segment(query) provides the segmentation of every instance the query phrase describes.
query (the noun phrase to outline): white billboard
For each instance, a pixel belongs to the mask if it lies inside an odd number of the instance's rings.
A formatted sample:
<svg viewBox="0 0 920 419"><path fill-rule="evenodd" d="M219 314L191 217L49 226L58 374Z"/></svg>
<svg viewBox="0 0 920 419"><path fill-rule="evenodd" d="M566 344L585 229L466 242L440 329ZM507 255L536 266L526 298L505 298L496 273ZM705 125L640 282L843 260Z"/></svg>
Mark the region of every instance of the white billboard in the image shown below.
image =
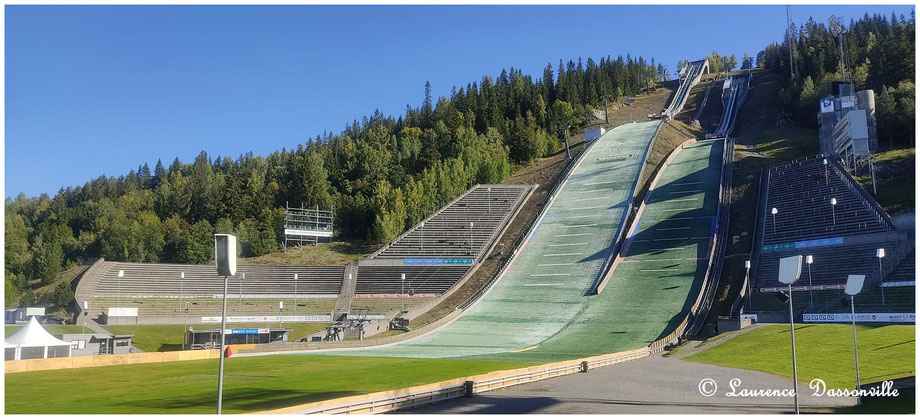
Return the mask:
<svg viewBox="0 0 920 419"><path fill-rule="evenodd" d="M313 230L291 229L285 229L285 235L293 236L318 237L332 237L332 230Z"/></svg>
<svg viewBox="0 0 920 419"><path fill-rule="evenodd" d="M257 322L331 322L331 316L327 314L325 315L311 315L289 316L280 316L276 315L272 316L227 316L227 322L230 323ZM221 323L221 316L203 316L201 319L201 323Z"/></svg>
<svg viewBox="0 0 920 419"><path fill-rule="evenodd" d="M109 307L107 313L108 317L138 317L138 307Z"/></svg>
<svg viewBox="0 0 920 419"><path fill-rule="evenodd" d="M915 323L915 313L856 313L856 323ZM852 322L852 317L850 313L822 313L818 314L803 314L803 322L840 323L848 323Z"/></svg>

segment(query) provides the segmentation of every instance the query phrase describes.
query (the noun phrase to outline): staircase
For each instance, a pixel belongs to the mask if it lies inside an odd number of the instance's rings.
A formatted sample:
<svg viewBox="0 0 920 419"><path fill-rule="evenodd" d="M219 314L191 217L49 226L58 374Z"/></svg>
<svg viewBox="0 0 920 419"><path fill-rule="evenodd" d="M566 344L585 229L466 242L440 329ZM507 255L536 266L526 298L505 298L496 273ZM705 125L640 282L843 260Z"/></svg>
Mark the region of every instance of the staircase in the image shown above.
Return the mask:
<svg viewBox="0 0 920 419"><path fill-rule="evenodd" d="M346 266L343 276L342 288L337 301L333 317L334 320L342 314L346 314L350 313L352 302L354 298L357 278L357 262L353 262Z"/></svg>

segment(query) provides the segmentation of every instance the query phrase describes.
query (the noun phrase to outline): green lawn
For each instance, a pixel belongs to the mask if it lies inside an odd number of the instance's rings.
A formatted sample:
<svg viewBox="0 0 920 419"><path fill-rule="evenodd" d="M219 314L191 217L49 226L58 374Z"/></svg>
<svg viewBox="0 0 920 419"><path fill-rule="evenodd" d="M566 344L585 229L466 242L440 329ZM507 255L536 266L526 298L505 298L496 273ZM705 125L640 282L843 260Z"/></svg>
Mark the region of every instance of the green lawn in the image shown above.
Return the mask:
<svg viewBox="0 0 920 419"><path fill-rule="evenodd" d="M114 334L134 334L133 345L144 352L182 350L181 345L183 341L183 333L184 325L145 325L123 326L104 326L106 330ZM311 333L325 328L330 323L285 323L282 327L294 329L288 339L292 341ZM279 327L278 323L230 323L227 327L238 328L254 328ZM192 324L191 327L198 329L220 328L219 324Z"/></svg>
<svg viewBox="0 0 920 419"><path fill-rule="evenodd" d="M224 413L244 413L278 408L321 400L412 386L499 370L525 367L533 364L515 362L291 355L276 355L257 357L230 357L225 366L224 399ZM5 414L43 413L72 414L142 414L146 413L191 414L212 414L215 410L218 360L206 360L16 373L6 374ZM54 401L36 403L35 390L41 388L41 394L54 394Z"/></svg>
<svg viewBox="0 0 920 419"><path fill-rule="evenodd" d="M909 147L887 150L876 154L874 160L876 171L876 180L878 194L874 196L881 206L890 214L915 207L915 148ZM859 175L853 177L871 194L873 190L871 174L862 169Z"/></svg>
<svg viewBox="0 0 920 419"><path fill-rule="evenodd" d="M853 388L855 384L855 370L853 361L852 326L847 324L796 325L796 350L799 382L807 383L816 378L822 378L829 388ZM788 377L792 377L789 325L776 325L754 330L684 359L703 363L768 372ZM857 325L857 336L859 347L860 375L863 383L867 383L915 375L915 329L914 325L864 326Z"/></svg>

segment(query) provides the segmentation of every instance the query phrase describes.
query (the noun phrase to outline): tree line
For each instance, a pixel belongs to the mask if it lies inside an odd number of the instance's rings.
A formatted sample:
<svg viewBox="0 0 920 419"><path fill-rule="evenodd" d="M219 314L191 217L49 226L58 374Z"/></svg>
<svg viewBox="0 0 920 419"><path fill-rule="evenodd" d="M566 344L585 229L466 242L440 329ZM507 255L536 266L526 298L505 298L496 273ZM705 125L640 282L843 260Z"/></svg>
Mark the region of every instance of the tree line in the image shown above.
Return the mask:
<svg viewBox="0 0 920 419"><path fill-rule="evenodd" d="M865 15L858 20L851 20L843 33L846 43L840 42L828 27L810 18L805 24L795 29L793 34L795 57L791 65L788 42L770 44L757 55L757 64L783 76L786 85L780 92L778 99L781 106L801 124L817 128L818 101L831 93L831 81L849 79L857 90L872 89L876 95L876 118L880 140L913 145L914 129L915 15L908 16ZM841 44L845 46L850 65L846 69L841 66L839 56ZM797 70L796 78L791 77L791 67Z"/></svg>
<svg viewBox="0 0 920 419"><path fill-rule="evenodd" d="M502 70L497 78L486 76L435 100L427 82L422 106L407 106L404 116L386 116L378 111L346 126L340 134L323 133L290 150L282 149L263 157L247 153L238 157L210 156L204 150L189 164L176 159L168 166L159 160L152 169L145 163L121 177L101 176L80 186L61 188L55 196L7 198L5 215L6 291L8 305L32 285L54 282L62 269L98 256L117 261L205 263L212 259L214 233L233 233L239 237L243 256L258 256L277 250L283 235L284 211L286 204L335 210L336 237L384 243L391 240L476 183L497 183L507 178L517 166L559 151L563 126L574 132L593 117L594 107L638 92L664 75L663 66L639 57L607 57L596 62L592 59L547 64L542 77L535 79L518 69Z"/></svg>

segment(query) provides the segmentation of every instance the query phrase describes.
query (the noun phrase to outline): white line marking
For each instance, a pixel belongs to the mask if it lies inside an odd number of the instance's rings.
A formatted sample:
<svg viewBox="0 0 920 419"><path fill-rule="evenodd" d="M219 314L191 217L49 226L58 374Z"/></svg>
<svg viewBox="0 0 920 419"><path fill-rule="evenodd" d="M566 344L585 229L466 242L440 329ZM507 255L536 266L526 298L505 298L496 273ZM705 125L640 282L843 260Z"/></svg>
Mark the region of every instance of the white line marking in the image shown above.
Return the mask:
<svg viewBox="0 0 920 419"><path fill-rule="evenodd" d="M697 209L699 209L695 207L693 208L687 208L667 209L663 209L660 211L667 212L672 212L687 211L691 211Z"/></svg>
<svg viewBox="0 0 920 419"><path fill-rule="evenodd" d="M557 235L554 237L564 237L581 236L595 234L593 233L576 233L572 234L565 234Z"/></svg>
<svg viewBox="0 0 920 419"><path fill-rule="evenodd" d="M549 247L555 247L568 246L572 246L585 245L589 243L584 242L586 243L580 243L562 244L557 244L549 245Z"/></svg>
<svg viewBox="0 0 920 419"><path fill-rule="evenodd" d="M574 200L571 202L577 202L595 200L602 199L606 199L609 197L603 196L599 197L587 198ZM595 192L593 191L592 191L590 192Z"/></svg>
<svg viewBox="0 0 920 419"><path fill-rule="evenodd" d="M582 253L580 252L578 253L568 253L548 254L544 254L543 257L549 257L566 256L581 255Z"/></svg>
<svg viewBox="0 0 920 419"><path fill-rule="evenodd" d="M560 226L563 228L571 228L590 227L597 226L598 224L596 223L592 223L594 224L575 225L566 225Z"/></svg>
<svg viewBox="0 0 920 419"><path fill-rule="evenodd" d="M690 238L663 238L661 239L652 239L652 241L664 241L681 240L687 240Z"/></svg>
<svg viewBox="0 0 920 419"><path fill-rule="evenodd" d="M683 230L692 228L690 227L676 227L674 228L659 228L655 230L658 231L663 231L678 230Z"/></svg>
<svg viewBox="0 0 920 419"><path fill-rule="evenodd" d="M582 185L587 186L600 185L605 184L609 184L618 183L621 181L608 181L604 182L599 182L585 183Z"/></svg>
<svg viewBox="0 0 920 419"><path fill-rule="evenodd" d="M593 217L597 215L595 214L587 214L589 215L585 215L569 216L563 217L564 219L581 218Z"/></svg>
<svg viewBox="0 0 920 419"><path fill-rule="evenodd" d="M561 286L566 285L563 283L538 283L534 284L524 284L523 286L527 287L542 286Z"/></svg>
<svg viewBox="0 0 920 419"><path fill-rule="evenodd" d="M677 202L692 201L696 201L700 199L695 197L694 198L690 198L670 199L666 201L668 202Z"/></svg>
<svg viewBox="0 0 920 419"><path fill-rule="evenodd" d="M673 250L682 250L686 248L684 247L675 247L673 248L653 248L648 250L652 251L656 251Z"/></svg>
<svg viewBox="0 0 920 419"><path fill-rule="evenodd" d="M702 192L699 190L687 190L683 191L677 191L669 192L669 194L689 193L695 193Z"/></svg>
<svg viewBox="0 0 920 419"><path fill-rule="evenodd" d="M569 210L581 210L594 209L603 208L607 206L605 205L599 205L601 206L582 207L572 208Z"/></svg>
<svg viewBox="0 0 920 419"><path fill-rule="evenodd" d="M644 259L643 262L657 262L676 261L683 261L686 259L684 258L673 258L669 259Z"/></svg>
<svg viewBox="0 0 920 419"><path fill-rule="evenodd" d="M642 272L654 272L673 271L677 271L680 269L676 269L661 269L643 270L639 270Z"/></svg>
<svg viewBox="0 0 920 419"><path fill-rule="evenodd" d="M568 276L571 274L567 273L557 273L553 274L532 274L529 276L534 277L553 276Z"/></svg>
<svg viewBox="0 0 920 419"><path fill-rule="evenodd" d="M539 267L554 266L565 266L574 265L574 263L555 263L553 264L541 264L535 265Z"/></svg>
<svg viewBox="0 0 920 419"><path fill-rule="evenodd" d="M670 185L676 186L693 185L702 183L701 181L697 181L697 182L676 183Z"/></svg>

